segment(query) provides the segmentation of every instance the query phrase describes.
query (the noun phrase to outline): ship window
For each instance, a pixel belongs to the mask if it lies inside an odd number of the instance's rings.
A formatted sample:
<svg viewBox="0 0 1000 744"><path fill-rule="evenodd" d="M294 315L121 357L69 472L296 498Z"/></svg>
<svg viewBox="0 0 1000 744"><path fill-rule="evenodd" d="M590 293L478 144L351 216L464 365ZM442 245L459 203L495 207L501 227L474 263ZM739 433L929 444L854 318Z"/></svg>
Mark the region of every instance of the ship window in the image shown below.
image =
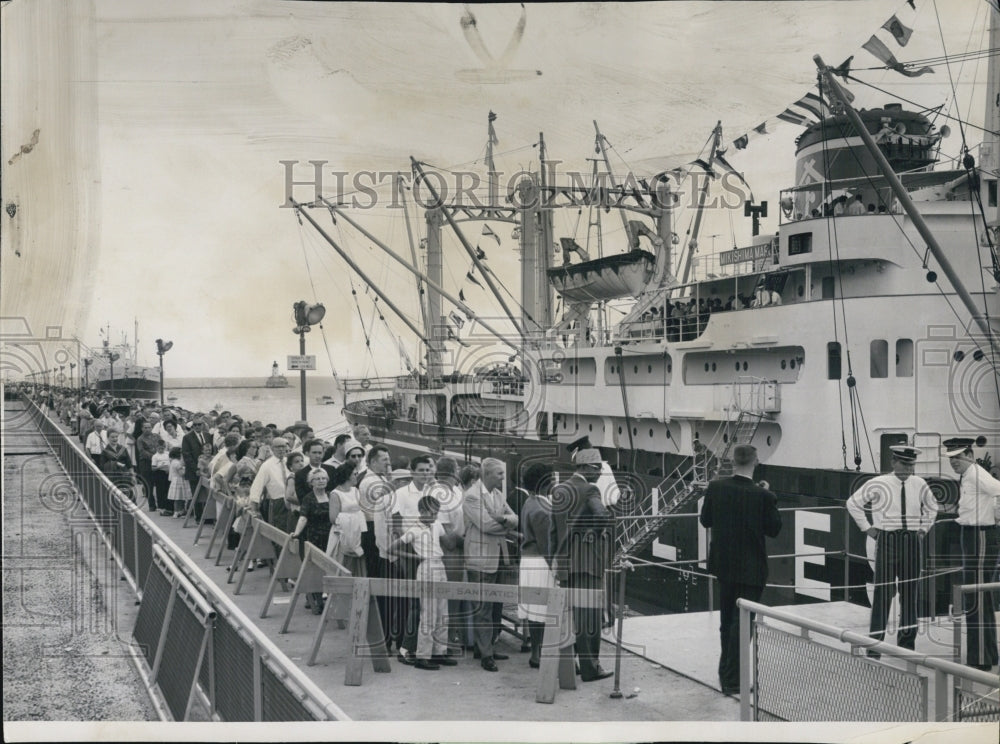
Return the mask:
<svg viewBox="0 0 1000 744"><path fill-rule="evenodd" d="M742 364L742 368L744 372L745 371L748 369L748 364L745 360Z"/></svg>
<svg viewBox="0 0 1000 744"><path fill-rule="evenodd" d="M828 354L828 379L841 379L842 375L841 370L841 346L839 342L830 342L827 344Z"/></svg>
<svg viewBox="0 0 1000 744"><path fill-rule="evenodd" d="M611 365L610 368L610 370L611 374L615 374L615 365Z"/></svg>
<svg viewBox="0 0 1000 744"><path fill-rule="evenodd" d="M709 363L706 362L704 366L706 372L708 372L710 367Z"/></svg>
<svg viewBox="0 0 1000 744"><path fill-rule="evenodd" d="M736 363L735 361L735 370L738 371L739 371L740 367L740 364L738 360Z"/></svg>
<svg viewBox="0 0 1000 744"><path fill-rule="evenodd" d="M728 433L724 433L723 437L723 441L724 443L728 443L729 440Z"/></svg>
<svg viewBox="0 0 1000 744"><path fill-rule="evenodd" d="M809 253L812 251L811 239L812 235L810 231L806 233L801 233L789 236L788 243L788 255L791 256Z"/></svg>
<svg viewBox="0 0 1000 744"><path fill-rule="evenodd" d="M793 358L790 362L790 367L791 369L795 369L796 364L796 360L794 359Z"/></svg>
<svg viewBox="0 0 1000 744"><path fill-rule="evenodd" d="M648 365L648 373L650 373L650 375L653 371L652 364Z"/></svg>
<svg viewBox="0 0 1000 744"><path fill-rule="evenodd" d="M637 436L637 427L634 427L633 430L633 436Z"/></svg>
<svg viewBox="0 0 1000 744"><path fill-rule="evenodd" d="M591 433L593 430L593 424L589 424L588 427L588 429Z"/></svg>
<svg viewBox="0 0 1000 744"><path fill-rule="evenodd" d="M913 377L913 343L911 339L898 339L896 342L896 377Z"/></svg>
<svg viewBox="0 0 1000 744"><path fill-rule="evenodd" d="M787 364L786 360L782 359L780 365L780 366L782 370L786 369L787 365Z"/></svg>
<svg viewBox="0 0 1000 744"><path fill-rule="evenodd" d="M835 291L834 276L822 277L822 290L821 288L822 295L822 299L833 299L835 296Z"/></svg>
<svg viewBox="0 0 1000 744"><path fill-rule="evenodd" d="M716 371L717 367L716 363L712 361L711 365L711 369L714 373Z"/></svg>
<svg viewBox="0 0 1000 744"><path fill-rule="evenodd" d="M634 374L638 374L638 365L634 365Z"/></svg>
<svg viewBox="0 0 1000 744"><path fill-rule="evenodd" d="M621 435L623 431L622 427L620 425L618 428L618 434Z"/></svg>
<svg viewBox="0 0 1000 744"><path fill-rule="evenodd" d="M649 435L651 439L654 435L654 431L651 427L649 430Z"/></svg>
<svg viewBox="0 0 1000 744"><path fill-rule="evenodd" d="M886 378L888 375L888 344L886 340L876 339L870 342L870 376L873 378Z"/></svg>

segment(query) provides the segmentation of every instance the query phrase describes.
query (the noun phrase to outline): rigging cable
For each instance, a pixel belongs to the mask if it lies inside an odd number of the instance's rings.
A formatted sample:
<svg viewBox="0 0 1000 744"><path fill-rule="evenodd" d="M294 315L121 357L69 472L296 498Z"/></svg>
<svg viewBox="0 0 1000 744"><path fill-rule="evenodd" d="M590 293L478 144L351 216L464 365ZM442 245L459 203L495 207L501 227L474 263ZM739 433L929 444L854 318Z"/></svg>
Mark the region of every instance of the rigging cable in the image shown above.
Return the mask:
<svg viewBox="0 0 1000 744"><path fill-rule="evenodd" d="M300 215L297 214L300 229L298 232L300 243L303 253L314 301L318 302L319 300L312 272L310 265L303 235L304 227ZM322 321L319 326L332 376L337 383L338 387L341 387L341 380L334 366L328 341Z"/></svg>
<svg viewBox="0 0 1000 744"><path fill-rule="evenodd" d="M840 346L837 318L837 305L836 298L839 293L841 300L841 311L843 319L845 340L843 347L845 353L839 355L838 364L846 355L848 363L848 375L847 384L849 393L851 397L852 427L852 436L855 431L853 397L854 379L850 372L851 366L850 361L846 323L846 317L843 304L843 283L839 255L839 246L830 234L832 220L826 219L828 246L832 265L836 267L838 285L833 294L831 306L833 321L834 343ZM840 418L842 459L844 469L848 470L846 435L844 416L843 394L842 385L837 385L839 403L838 407ZM830 163L827 147L827 137L822 137L823 163ZM832 185L829 179L829 168L824 175L824 193L829 185L832 190ZM818 82L819 93L822 99L824 95L822 76L820 76ZM856 460L860 459L856 435L853 440ZM837 250L837 260L833 261L833 249ZM821 213L825 210L821 200L819 207ZM838 368L838 379L842 379L842 371ZM841 130L841 136L846 138L846 130Z"/></svg>

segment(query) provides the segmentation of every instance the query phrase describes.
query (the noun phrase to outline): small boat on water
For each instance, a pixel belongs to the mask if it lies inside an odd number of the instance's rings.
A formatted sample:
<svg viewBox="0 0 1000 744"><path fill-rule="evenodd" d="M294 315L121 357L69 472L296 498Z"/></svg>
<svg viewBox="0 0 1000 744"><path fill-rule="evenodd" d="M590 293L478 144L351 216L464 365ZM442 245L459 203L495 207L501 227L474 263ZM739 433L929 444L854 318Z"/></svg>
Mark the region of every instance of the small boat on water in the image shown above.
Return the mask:
<svg viewBox="0 0 1000 744"><path fill-rule="evenodd" d="M176 402L178 399L177 395L171 394L165 399L172 404Z"/></svg>
<svg viewBox="0 0 1000 744"><path fill-rule="evenodd" d="M336 401L334 397L330 395L323 395L316 398L316 403L322 405L335 405Z"/></svg>
<svg viewBox="0 0 1000 744"><path fill-rule="evenodd" d="M269 388L275 388L288 387L289 384L286 378L280 374L279 367L277 361L273 361L271 376L266 381L265 385Z"/></svg>

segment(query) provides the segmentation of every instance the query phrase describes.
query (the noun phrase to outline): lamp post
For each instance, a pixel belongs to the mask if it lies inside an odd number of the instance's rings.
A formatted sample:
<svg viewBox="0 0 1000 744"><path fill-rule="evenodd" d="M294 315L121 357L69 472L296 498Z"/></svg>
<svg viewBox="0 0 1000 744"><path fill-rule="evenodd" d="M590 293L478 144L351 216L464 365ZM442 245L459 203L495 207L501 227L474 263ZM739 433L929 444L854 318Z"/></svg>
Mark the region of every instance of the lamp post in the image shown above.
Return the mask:
<svg viewBox="0 0 1000 744"><path fill-rule="evenodd" d="M89 367L93 362L93 358L86 358L82 360L84 367L84 380L83 385L84 389L89 390Z"/></svg>
<svg viewBox="0 0 1000 744"><path fill-rule="evenodd" d="M172 348L173 342L169 341L165 342L161 339L156 339L155 341L157 348L157 354L159 358L160 388L160 404L162 408L164 405L164 377L163 358L164 354Z"/></svg>
<svg viewBox="0 0 1000 744"><path fill-rule="evenodd" d="M110 371L110 392L113 399L114 395L114 362L120 358L120 354L108 351L108 355Z"/></svg>
<svg viewBox="0 0 1000 744"><path fill-rule="evenodd" d="M77 366L75 362L69 362L70 372L70 387L78 387L74 381L74 371L76 366Z"/></svg>
<svg viewBox="0 0 1000 744"><path fill-rule="evenodd" d="M293 310L296 327L292 330L299 335L299 350L300 356L305 356L305 334L311 330L311 326L320 323L325 315L325 307L321 302L311 306L304 301L300 301L293 304ZM307 421L306 408L306 369L300 368L300 377L301 421Z"/></svg>

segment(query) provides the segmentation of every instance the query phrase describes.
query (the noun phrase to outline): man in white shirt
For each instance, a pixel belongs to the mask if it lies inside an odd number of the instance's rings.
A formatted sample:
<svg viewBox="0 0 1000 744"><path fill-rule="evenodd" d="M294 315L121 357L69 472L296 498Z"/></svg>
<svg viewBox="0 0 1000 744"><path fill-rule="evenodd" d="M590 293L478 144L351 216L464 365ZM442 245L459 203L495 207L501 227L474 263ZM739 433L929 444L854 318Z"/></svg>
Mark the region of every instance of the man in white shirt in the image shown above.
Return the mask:
<svg viewBox="0 0 1000 744"><path fill-rule="evenodd" d="M94 422L93 428L87 436L85 447L87 451L91 456L94 461L99 463L100 456L107 444L107 438L105 424L99 420Z"/></svg>
<svg viewBox="0 0 1000 744"><path fill-rule="evenodd" d="M359 484L359 504L366 517L366 531L362 533L362 548L365 554L368 575L372 577L394 578L396 557L387 554L390 543L388 511L393 499L393 489L389 475L391 468L391 457L388 449L382 445L376 445L367 454L368 469ZM391 651L391 645L394 637L393 628L399 602L395 597L378 596L377 602L386 640L387 651Z"/></svg>
<svg viewBox="0 0 1000 744"><path fill-rule="evenodd" d="M409 466L412 480L396 490L393 495L393 502L390 508L391 525L391 537L395 539L420 523L419 503L421 498L428 493L434 478L435 468L434 460L428 455L419 455L411 459ZM403 664L411 665L415 659L418 639L417 634L420 618L420 603L418 598L405 598L401 600L399 620L402 633L396 637L399 650L398 658ZM402 552L396 562L397 578L411 580L416 578L417 561L412 552Z"/></svg>
<svg viewBox="0 0 1000 744"><path fill-rule="evenodd" d="M330 457L323 461L323 464L329 465L335 468L343 464L346 460L346 455L345 446L348 442L354 440L350 434L343 433L339 435L334 439L333 446L333 452Z"/></svg>
<svg viewBox="0 0 1000 744"><path fill-rule="evenodd" d="M892 472L872 478L850 496L845 507L860 529L877 542L874 573L875 588L870 621L870 635L877 640L883 640L891 601L898 587L902 619L897 635L897 645L913 651L917 629L917 591L921 567L921 554L925 536L935 521L938 505L929 487L923 479L912 474L920 450L912 446L892 445ZM865 513L865 506L870 506L871 523ZM869 651L868 656L879 658L879 652Z"/></svg>
<svg viewBox="0 0 1000 744"><path fill-rule="evenodd" d="M250 499L252 507L260 514L263 500L267 502L268 523L286 531L288 518L284 498L287 477L289 473L285 463L285 458L288 453L288 441L276 436L271 443L272 454L260 467L250 489Z"/></svg>
<svg viewBox="0 0 1000 744"><path fill-rule="evenodd" d="M949 458L952 469L960 475L957 524L960 530L960 542L962 553L962 584L980 584L990 582L1000 548L1000 527L996 526L1000 518L1000 483L975 461L972 447L975 441L970 438L954 438L944 441L944 454ZM994 598L992 592L966 594L964 607L967 629L967 665L988 672L998 661Z"/></svg>

